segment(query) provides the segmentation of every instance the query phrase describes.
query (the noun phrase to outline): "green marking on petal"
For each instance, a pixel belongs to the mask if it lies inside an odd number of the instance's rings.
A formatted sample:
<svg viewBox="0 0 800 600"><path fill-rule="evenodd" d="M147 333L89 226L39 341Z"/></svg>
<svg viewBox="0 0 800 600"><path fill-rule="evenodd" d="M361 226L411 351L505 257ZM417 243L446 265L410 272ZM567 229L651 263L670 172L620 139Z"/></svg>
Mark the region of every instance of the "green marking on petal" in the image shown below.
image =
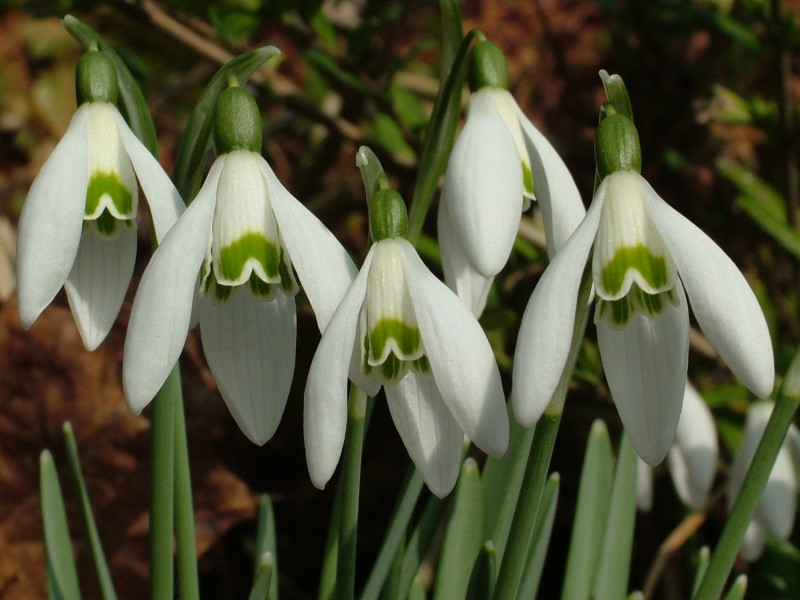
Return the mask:
<svg viewBox="0 0 800 600"><path fill-rule="evenodd" d="M602 281L606 291L612 295L619 293L622 289L626 273L631 269L638 271L648 284L656 289L665 286L668 282L668 274L666 261L664 257L651 254L648 247L642 243L636 246L617 248L615 255L604 267L602 273Z"/></svg>
<svg viewBox="0 0 800 600"><path fill-rule="evenodd" d="M382 374L387 381L393 382L401 379L401 373L404 375L407 370L407 366L398 358L393 354L389 354L385 362L381 366Z"/></svg>
<svg viewBox="0 0 800 600"><path fill-rule="evenodd" d="M418 327L411 327L401 320L396 318L383 318L376 325L370 333L368 343L369 357L373 360L379 360L390 340L394 340L401 353L406 356L410 356L419 350L420 344L420 335Z"/></svg>
<svg viewBox="0 0 800 600"><path fill-rule="evenodd" d="M416 372L422 374L428 374L431 372L431 368L430 363L427 356L423 356L416 360L412 361L412 369Z"/></svg>
<svg viewBox="0 0 800 600"><path fill-rule="evenodd" d="M525 195L532 198L535 197L534 190L534 183L532 171L529 164L522 162L523 180L523 190Z"/></svg>
<svg viewBox="0 0 800 600"><path fill-rule="evenodd" d="M299 290L299 286L294 276L293 270L286 260L286 254L282 248L278 270L280 275L281 281L280 285L284 293L288 295L293 295L297 294Z"/></svg>
<svg viewBox="0 0 800 600"><path fill-rule="evenodd" d="M648 294L634 284L627 295L617 300L598 300L598 307L600 316L609 318L611 327L622 327L626 325L637 311L643 312L652 317L660 316L664 311L667 302L677 305L677 297L674 288L657 294Z"/></svg>
<svg viewBox="0 0 800 600"><path fill-rule="evenodd" d="M100 204L102 198L107 195L111 200L120 215L132 216L132 196L131 192L121 181L118 175L112 172L95 172L90 179L88 187L85 208L85 215L90 216L95 214Z"/></svg>
<svg viewBox="0 0 800 600"><path fill-rule="evenodd" d="M269 241L260 233L253 232L246 234L227 246L221 249L220 256L220 263L221 275L224 279L232 281L238 279L244 270L246 263L253 258L260 263L268 277L273 278L279 276L279 267L280 255L278 247Z"/></svg>

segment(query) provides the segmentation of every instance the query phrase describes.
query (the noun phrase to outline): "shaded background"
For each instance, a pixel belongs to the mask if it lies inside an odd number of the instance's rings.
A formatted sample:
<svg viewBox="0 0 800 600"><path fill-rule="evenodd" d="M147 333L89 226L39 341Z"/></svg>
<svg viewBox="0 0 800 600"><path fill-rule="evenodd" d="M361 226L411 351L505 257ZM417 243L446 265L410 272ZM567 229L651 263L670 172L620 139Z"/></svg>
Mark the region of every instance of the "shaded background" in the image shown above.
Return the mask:
<svg viewBox="0 0 800 600"><path fill-rule="evenodd" d="M368 244L363 188L354 157L359 144L368 144L378 153L394 185L410 200L421 137L438 87L439 12L437 2L220 0L213 2L63 2L6 4L0 15L0 212L9 222L0 225L0 471L0 597L11 600L46 597L38 489L38 456L48 447L66 476L60 425L68 419L75 429L102 539L121 598L147 597L148 410L138 418L126 412L120 386L122 345L135 286L149 256L149 239L141 237L137 270L116 327L95 353L84 351L62 292L27 333L19 325L13 286L13 231L30 182L65 130L74 109L74 67L81 50L58 22L68 12L86 21L114 45L140 81L155 120L163 166L170 174L178 142L194 101L217 68L234 54L263 45L277 45L284 53L257 73L252 84L265 118L264 155L290 191L310 207L360 262ZM668 202L700 226L733 257L757 292L773 332L779 374L784 371L799 338L796 125L798 75L796 1L630 0L471 0L460 3L465 31L476 26L507 53L513 96L564 157L588 205L594 179L593 138L603 94L598 69L623 75L631 97L643 148L643 174ZM203 592L206 598L244 598L249 590L258 494L269 493L276 507L281 593L284 598L314 598L332 494L315 490L307 477L302 439L302 389L319 335L307 301L298 304L298 357L292 393L277 436L260 449L246 440L229 416L206 366L196 333L192 333L182 358ZM724 478L751 394L731 376L702 336L694 335L689 375L713 409L721 433L720 477L705 512L676 531L669 560L657 564L659 546L686 516L666 476L657 477L654 511L638 518L630 589L641 589L650 576L658 598L686 598L693 570L687 550L714 543L724 523ZM616 433L620 425L605 385L591 325L559 433L552 468L561 472L561 502L540 598L551 598L559 591L585 439L593 419L602 417ZM359 575L366 576L409 460L380 400L366 441L359 536ZM540 218L528 213L521 236L482 317L509 390L510 367L520 315L546 262ZM761 563L736 567L752 576L750 598L800 597L798 552L791 544L771 546ZM73 517L77 554L85 597L98 596L89 561ZM423 253L438 274L434 208L427 224Z"/></svg>

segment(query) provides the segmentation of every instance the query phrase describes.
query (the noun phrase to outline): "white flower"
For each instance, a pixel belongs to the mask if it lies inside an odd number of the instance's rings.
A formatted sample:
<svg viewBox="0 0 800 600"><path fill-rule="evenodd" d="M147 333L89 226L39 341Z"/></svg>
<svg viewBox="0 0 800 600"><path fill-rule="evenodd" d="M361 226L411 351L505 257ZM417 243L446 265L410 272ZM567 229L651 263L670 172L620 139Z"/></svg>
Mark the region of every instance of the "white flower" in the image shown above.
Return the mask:
<svg viewBox="0 0 800 600"><path fill-rule="evenodd" d="M741 551L744 558L752 563L761 556L768 534L780 540L787 540L794 526L797 492L797 465L793 456L790 441L798 435L797 429L792 424L790 431L779 452L752 521L749 525L742 543ZM728 508L732 508L745 479L746 474L754 456L774 407L774 402L765 401L752 404L748 410L742 443L734 454L728 491Z"/></svg>
<svg viewBox="0 0 800 600"><path fill-rule="evenodd" d="M479 447L491 455L502 455L508 444L508 424L499 372L491 349L479 324L464 304L427 269L409 242L402 238L388 238L373 244L355 281L343 299L321 341L311 365L305 395L305 443L310 475L314 485L322 489L334 472L343 446L347 417L347 376L369 395L375 395L383 385L391 415L409 453L431 491L441 497L453 488L461 461L464 433Z"/></svg>
<svg viewBox="0 0 800 600"><path fill-rule="evenodd" d="M92 351L105 339L119 311L133 271L137 244L135 223L138 201L137 178L148 200L157 239L163 237L181 213L184 205L171 182L158 163L131 131L115 106L106 102L86 102L77 109L65 134L43 166L33 183L20 216L17 258L18 300L21 324L28 329L53 299L62 286L66 287L69 302L85 347Z"/></svg>
<svg viewBox="0 0 800 600"><path fill-rule="evenodd" d="M218 156L201 190L155 253L144 274L133 305L123 359L123 385L129 408L138 414L158 391L181 353L192 320L193 304L199 321L204 351L225 402L243 432L254 442L262 445L274 434L284 410L294 370L296 325L294 293L298 290L292 269L295 269L316 315L320 330L324 329L357 272L345 250L323 224L283 187L261 155L242 149Z"/></svg>
<svg viewBox="0 0 800 600"><path fill-rule="evenodd" d="M506 264L518 230L521 212L527 209L534 198L538 201L544 219L549 255L553 256L576 228L586 213L576 186L566 166L547 140L526 117L508 90L494 87L485 87L471 94L465 126L456 141L448 165L439 207L438 226L444 273L447 283L472 309L477 317L482 312L492 279Z"/></svg>
<svg viewBox="0 0 800 600"><path fill-rule="evenodd" d="M595 316L599 346L610 390L624 424L640 457L652 466L660 463L671 445L679 419L687 372L689 323L686 294L704 333L734 373L759 397L769 396L774 382L773 354L767 325L754 294L734 264L710 238L664 202L642 176L633 171L616 171L602 180L584 221L554 258L535 289L524 315L520 330L513 375L514 412L522 425L535 424L549 403L567 361L575 319L578 292L583 272L592 253L592 276L598 301Z"/></svg>
<svg viewBox="0 0 800 600"><path fill-rule="evenodd" d="M674 440L667 456L667 461L674 486L679 497L685 506L692 510L700 510L706 502L714 480L718 450L718 440L713 417L707 405L694 387L687 381L683 398L683 405ZM652 468L639 459L639 465L637 489L637 503L641 510L648 511L652 503Z"/></svg>

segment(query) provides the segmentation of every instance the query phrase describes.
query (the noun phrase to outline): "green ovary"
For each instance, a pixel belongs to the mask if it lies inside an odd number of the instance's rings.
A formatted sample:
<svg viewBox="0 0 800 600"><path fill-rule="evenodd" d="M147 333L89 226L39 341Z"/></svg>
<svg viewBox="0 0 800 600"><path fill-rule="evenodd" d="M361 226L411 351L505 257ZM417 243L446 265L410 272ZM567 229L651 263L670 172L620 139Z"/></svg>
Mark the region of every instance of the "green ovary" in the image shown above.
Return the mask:
<svg viewBox="0 0 800 600"><path fill-rule="evenodd" d="M646 245L641 244L633 247L621 247L617 249L613 259L606 264L602 272L602 282L607 293L611 295L617 294L622 290L626 273L631 269L637 270L647 283L654 289L662 288L668 284L668 272L665 257L652 255Z"/></svg>
<svg viewBox="0 0 800 600"><path fill-rule="evenodd" d="M222 279L230 281L237 280L241 275L248 261L254 259L260 263L269 279L280 277L280 270L281 254L277 246L269 241L260 233L248 233L222 249L220 253L220 267Z"/></svg>
<svg viewBox="0 0 800 600"><path fill-rule="evenodd" d="M96 172L91 177L88 185L85 208L85 215L89 216L95 214L100 204L102 198L107 195L111 200L119 215L132 216L132 196L131 192L121 181L116 173L110 172ZM103 211L100 216L104 213L108 211Z"/></svg>

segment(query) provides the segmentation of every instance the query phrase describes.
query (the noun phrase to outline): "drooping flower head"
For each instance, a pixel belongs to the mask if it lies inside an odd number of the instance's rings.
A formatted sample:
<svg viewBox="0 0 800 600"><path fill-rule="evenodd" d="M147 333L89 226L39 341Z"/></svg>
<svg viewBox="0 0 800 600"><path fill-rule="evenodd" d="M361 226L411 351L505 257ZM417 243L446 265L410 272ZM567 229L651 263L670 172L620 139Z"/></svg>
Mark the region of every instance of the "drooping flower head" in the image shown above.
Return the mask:
<svg viewBox="0 0 800 600"><path fill-rule="evenodd" d="M256 103L247 91L237 86L222 91L216 101L212 120L217 157L199 193L155 253L144 274L133 305L123 361L123 382L126 399L132 411L139 413L156 394L179 357L194 316L199 322L204 352L226 404L245 435L255 443L263 444L274 435L287 401L294 370L296 331L295 296L301 282L323 331L357 271L346 251L325 226L283 187L261 155L261 118Z"/></svg>
<svg viewBox="0 0 800 600"><path fill-rule="evenodd" d="M407 216L403 200L396 191L389 189L384 176L370 201L370 227L373 244L360 271L324 334L311 365L305 395L305 444L310 475L315 486L323 488L336 468L343 446L347 419L347 378L374 397L383 386L392 418L410 455L431 491L442 497L452 490L460 468L464 433L479 447L494 456L504 453L508 442L508 425L499 373L490 346L477 320L452 291L431 274L405 236ZM366 148L359 151L360 164L376 159Z"/></svg>
<svg viewBox="0 0 800 600"><path fill-rule="evenodd" d="M482 38L473 48L470 55L469 74L471 93L465 126L456 141L449 161L439 206L438 225L445 280L478 317L483 310L492 279L506 264L518 230L521 212L528 209L532 199L537 199L544 219L548 250L550 257L568 238L586 213L577 188L566 166L548 141L525 116L508 90L508 70L504 56L498 46Z"/></svg>
<svg viewBox="0 0 800 600"><path fill-rule="evenodd" d="M795 426L791 425L789 432L777 456L752 521L749 525L742 542L741 552L746 561L755 562L761 555L768 537L773 537L779 540L787 540L792 531L796 512L798 471L797 453L792 451L792 443L800 434ZM745 480L748 470L763 436L775 404L769 400L751 404L748 409L742 442L734 454L727 497L728 509L732 508Z"/></svg>
<svg viewBox="0 0 800 600"><path fill-rule="evenodd" d="M116 107L119 92L116 71L110 59L101 51L91 50L82 56L76 69L76 86L79 106L64 136L43 166L33 183L20 215L17 268L19 313L23 326L29 328L64 285L69 302L85 347L92 351L105 339L119 311L133 271L136 252L136 218L140 184L148 200L157 240L163 237L184 209L178 193L158 163L132 132Z"/></svg>
<svg viewBox="0 0 800 600"><path fill-rule="evenodd" d="M642 176L638 134L631 118L617 109L622 102L605 104L595 143L599 184L585 219L548 267L530 299L521 326L514 370L514 407L518 420L527 426L536 422L549 404L567 363L576 314L578 292L588 262L597 301L595 316L599 346L608 384L621 418L641 458L650 465L660 464L672 443L680 415L687 370L689 324L687 294L701 329L736 375L757 395L765 398L772 390L774 379L773 351L764 316L747 282L723 251L707 236L664 202ZM610 98L625 91L620 77L602 73Z"/></svg>

